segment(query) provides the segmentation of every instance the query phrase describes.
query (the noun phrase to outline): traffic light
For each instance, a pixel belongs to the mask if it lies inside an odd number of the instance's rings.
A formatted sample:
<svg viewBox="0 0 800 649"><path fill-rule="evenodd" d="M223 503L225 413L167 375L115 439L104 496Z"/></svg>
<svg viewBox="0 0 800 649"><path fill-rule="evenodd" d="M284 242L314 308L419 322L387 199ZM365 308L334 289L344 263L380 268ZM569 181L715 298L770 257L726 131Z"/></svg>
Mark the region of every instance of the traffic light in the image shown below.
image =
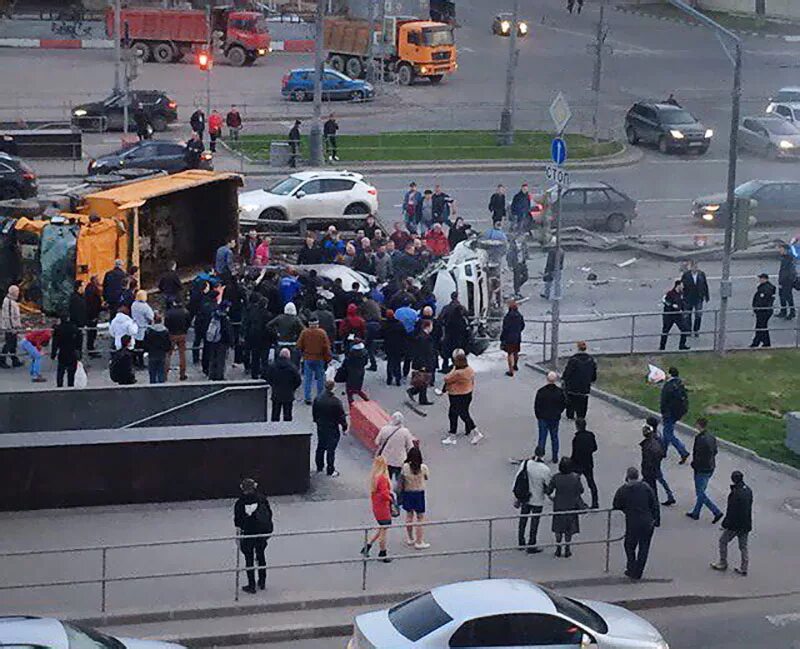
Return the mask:
<svg viewBox="0 0 800 649"><path fill-rule="evenodd" d="M210 70L213 65L213 59L210 53L206 51L199 51L197 55L197 62L198 66L202 71L206 71Z"/></svg>

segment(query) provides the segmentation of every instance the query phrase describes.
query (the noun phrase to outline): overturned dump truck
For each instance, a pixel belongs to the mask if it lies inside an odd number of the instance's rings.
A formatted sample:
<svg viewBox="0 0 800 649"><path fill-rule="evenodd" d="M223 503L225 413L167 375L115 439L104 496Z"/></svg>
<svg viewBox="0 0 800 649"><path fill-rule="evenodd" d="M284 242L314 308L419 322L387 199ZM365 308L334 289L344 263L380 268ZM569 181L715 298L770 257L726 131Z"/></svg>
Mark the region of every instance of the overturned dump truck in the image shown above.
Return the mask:
<svg viewBox="0 0 800 649"><path fill-rule="evenodd" d="M20 285L23 301L52 316L66 310L75 280L87 280L93 275L103 276L120 258L128 268L136 266L140 287L150 289L173 259L184 274L212 262L216 248L238 235L238 209L237 190L244 183L238 174L192 170L172 175L161 175L135 180L120 179L100 186L83 184L41 200L37 209L29 200L23 205L13 201L0 202L0 290L14 283Z"/></svg>

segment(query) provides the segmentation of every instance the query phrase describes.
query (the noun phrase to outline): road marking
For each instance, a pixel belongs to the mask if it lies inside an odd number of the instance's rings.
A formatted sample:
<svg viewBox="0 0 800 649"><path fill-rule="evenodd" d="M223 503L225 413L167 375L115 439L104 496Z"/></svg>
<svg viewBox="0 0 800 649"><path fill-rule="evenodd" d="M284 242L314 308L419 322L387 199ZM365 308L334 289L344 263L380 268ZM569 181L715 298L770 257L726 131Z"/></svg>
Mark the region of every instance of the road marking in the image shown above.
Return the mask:
<svg viewBox="0 0 800 649"><path fill-rule="evenodd" d="M800 623L800 611L795 613L791 613L776 615L771 615L765 617L773 626L780 627L784 627L796 623Z"/></svg>
<svg viewBox="0 0 800 649"><path fill-rule="evenodd" d="M683 198L653 198L649 199L639 199L638 202L641 203L651 203L674 202L683 202L690 201L693 199Z"/></svg>
<svg viewBox="0 0 800 649"><path fill-rule="evenodd" d="M467 47L463 46L459 46L459 51L463 52L474 53L475 51L474 49Z"/></svg>
<svg viewBox="0 0 800 649"><path fill-rule="evenodd" d="M658 50L649 49L614 39L607 39L606 43L618 48L624 48L626 53L634 53L649 55L659 54ZM595 34L591 34L579 31L562 28L546 24L538 26L541 28L545 28L555 32L584 38L588 40L593 40L596 38Z"/></svg>
<svg viewBox="0 0 800 649"><path fill-rule="evenodd" d="M651 159L647 161L648 164L659 165L665 165L684 164L690 162L693 164L701 163L710 164L715 164L728 163L728 159L717 159L689 158L684 159L672 160L663 160Z"/></svg>

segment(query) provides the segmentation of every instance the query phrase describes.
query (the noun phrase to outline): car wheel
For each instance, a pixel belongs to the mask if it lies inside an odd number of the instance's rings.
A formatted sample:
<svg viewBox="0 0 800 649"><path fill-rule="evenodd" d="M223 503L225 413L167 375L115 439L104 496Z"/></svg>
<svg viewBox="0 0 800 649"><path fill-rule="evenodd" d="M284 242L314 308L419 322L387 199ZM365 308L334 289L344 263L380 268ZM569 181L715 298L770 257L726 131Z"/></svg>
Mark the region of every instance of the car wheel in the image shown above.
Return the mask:
<svg viewBox="0 0 800 649"><path fill-rule="evenodd" d="M277 208L268 208L262 212L259 216L259 220L263 220L284 221L288 220L286 214L281 210Z"/></svg>
<svg viewBox="0 0 800 649"><path fill-rule="evenodd" d="M340 55L332 55L329 60L329 64L331 68L339 72L344 72L345 62L344 58Z"/></svg>
<svg viewBox="0 0 800 649"><path fill-rule="evenodd" d="M626 219L624 215L619 213L615 213L608 216L606 224L607 228L610 232L619 233L623 232L626 224Z"/></svg>
<svg viewBox="0 0 800 649"><path fill-rule="evenodd" d="M709 147L705 146L698 149L698 155L700 156L704 155L708 152L708 148Z"/></svg>
<svg viewBox="0 0 800 649"><path fill-rule="evenodd" d="M354 92L353 90L350 96L351 100L356 101L363 101L364 99L364 92L360 90L355 90Z"/></svg>
<svg viewBox="0 0 800 649"><path fill-rule="evenodd" d="M413 69L409 64L402 64L399 68L397 73L399 84L405 86L409 86L413 84L415 76Z"/></svg>
<svg viewBox="0 0 800 649"><path fill-rule="evenodd" d="M368 206L362 203L355 203L347 206L344 211L344 215L367 215L371 212Z"/></svg>
<svg viewBox="0 0 800 649"><path fill-rule="evenodd" d="M21 198L21 193L18 187L11 185L4 185L0 187L0 200L8 200Z"/></svg>
<svg viewBox="0 0 800 649"><path fill-rule="evenodd" d="M297 102L301 102L305 100L306 96L305 92L301 90L294 90L296 91L292 91L291 96L292 100Z"/></svg>
<svg viewBox="0 0 800 649"><path fill-rule="evenodd" d="M626 129L626 137L629 144L634 145L638 144L639 140L633 127L629 125Z"/></svg>
<svg viewBox="0 0 800 649"><path fill-rule="evenodd" d="M167 123L166 118L160 115L152 116L151 123L150 121L152 127L155 132L165 132L167 129Z"/></svg>
<svg viewBox="0 0 800 649"><path fill-rule="evenodd" d="M175 56L175 51L169 43L158 43L153 50L153 59L159 63L168 63L172 62Z"/></svg>
<svg viewBox="0 0 800 649"><path fill-rule="evenodd" d="M436 74L438 75L431 75L429 78L431 84L439 84L442 80L444 75L440 74Z"/></svg>
<svg viewBox="0 0 800 649"><path fill-rule="evenodd" d="M361 77L364 69L364 66L360 58L356 57L351 57L346 61L345 68L345 73L353 79L357 79Z"/></svg>
<svg viewBox="0 0 800 649"><path fill-rule="evenodd" d="M226 56L227 59L230 64L235 67L241 67L245 64L247 57L245 50L241 47L237 46L233 46L227 51Z"/></svg>
<svg viewBox="0 0 800 649"><path fill-rule="evenodd" d="M666 154L670 151L668 142L666 136L661 136L658 141L658 148L661 153Z"/></svg>
<svg viewBox="0 0 800 649"><path fill-rule="evenodd" d="M151 60L152 54L151 49L148 43L144 42L135 42L131 48L133 51L135 56L138 57L141 62L146 62Z"/></svg>

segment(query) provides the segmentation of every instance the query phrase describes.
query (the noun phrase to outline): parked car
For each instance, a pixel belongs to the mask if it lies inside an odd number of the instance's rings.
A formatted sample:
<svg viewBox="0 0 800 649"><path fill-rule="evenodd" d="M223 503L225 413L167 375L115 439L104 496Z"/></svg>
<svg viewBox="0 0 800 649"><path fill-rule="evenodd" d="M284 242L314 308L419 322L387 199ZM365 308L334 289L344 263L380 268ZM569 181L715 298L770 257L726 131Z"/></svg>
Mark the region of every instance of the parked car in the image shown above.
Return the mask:
<svg viewBox="0 0 800 649"><path fill-rule="evenodd" d="M368 82L358 79L352 79L341 72L330 69L325 69L322 84L323 100L346 99L357 101L370 100L374 98L374 87ZM283 77L281 94L285 98L295 101L304 101L313 99L315 79L316 75L312 68L294 69Z"/></svg>
<svg viewBox="0 0 800 649"><path fill-rule="evenodd" d="M585 182L581 183L572 183L568 188L563 190L559 201L556 186L547 189L546 196L539 199L536 203L546 205L544 217L552 218L557 203L560 209L560 219L562 227L577 226L589 229L604 229L618 233L637 216L635 200L604 182Z"/></svg>
<svg viewBox="0 0 800 649"><path fill-rule="evenodd" d="M791 86L782 88L774 95L776 96L770 98L766 110L767 113L772 113L778 104L787 103L800 104L800 87Z"/></svg>
<svg viewBox="0 0 800 649"><path fill-rule="evenodd" d="M0 617L0 647L9 646L39 649L43 648L56 649L184 649L181 645L164 642L110 636L85 626L52 618L43 618L32 616L11 615Z"/></svg>
<svg viewBox="0 0 800 649"><path fill-rule="evenodd" d="M800 154L800 129L782 117L767 115L768 116L747 117L743 119L738 131L738 145L741 150L751 152L771 159L786 158L793 158L797 159Z"/></svg>
<svg viewBox="0 0 800 649"><path fill-rule="evenodd" d="M297 220L303 217L333 215L357 215L376 214L378 209L377 190L365 181L361 174L345 171L332 170L299 172L281 180L268 188L240 193L239 199L240 224L244 225L255 224L260 220Z"/></svg>
<svg viewBox="0 0 800 649"><path fill-rule="evenodd" d="M526 581L513 579L495 579L456 583L437 587L389 609L360 615L355 618L353 635L347 649L364 649L376 647L441 649L459 647L531 647L621 649L668 649L668 645L655 627L641 617L620 607L596 601L582 600L564 596Z"/></svg>
<svg viewBox="0 0 800 649"><path fill-rule="evenodd" d="M714 131L706 127L689 112L681 107L666 103L638 102L627 113L625 119L625 131L628 142L632 145L640 144L656 144L662 153L695 151L700 154L705 154L709 148Z"/></svg>
<svg viewBox="0 0 800 649"><path fill-rule="evenodd" d="M186 145L182 143L156 140L144 140L109 154L90 160L88 167L88 175L107 174L125 168L159 169L172 173L184 171L190 168L186 161ZM199 168L213 170L213 155L208 151L203 151Z"/></svg>
<svg viewBox="0 0 800 649"><path fill-rule="evenodd" d="M504 12L496 15L492 24L492 33L503 37L510 36L513 22L513 13ZM525 37L529 30L527 21L523 19L518 19L517 24L517 35L520 37Z"/></svg>
<svg viewBox="0 0 800 649"><path fill-rule="evenodd" d="M759 225L785 224L800 225L797 207L800 203L800 181L783 181L751 180L737 187L735 191L736 198L748 198L753 200L752 215ZM697 198L693 203L692 216L707 225L721 226L727 223L730 214L725 193L720 193Z"/></svg>
<svg viewBox="0 0 800 649"><path fill-rule="evenodd" d="M124 93L115 93L101 101L91 102L75 106L72 111L72 124L83 130L90 131L122 131L124 118ZM168 125L178 120L177 103L168 97L163 91L147 90L131 90L129 94L128 126L131 131L135 130L135 125L133 117L133 107L141 103L149 118L150 123L154 131L159 132L167 131Z"/></svg>
<svg viewBox="0 0 800 649"><path fill-rule="evenodd" d="M19 198L27 199L36 196L38 192L37 177L32 168L18 157L0 152L0 200Z"/></svg>

